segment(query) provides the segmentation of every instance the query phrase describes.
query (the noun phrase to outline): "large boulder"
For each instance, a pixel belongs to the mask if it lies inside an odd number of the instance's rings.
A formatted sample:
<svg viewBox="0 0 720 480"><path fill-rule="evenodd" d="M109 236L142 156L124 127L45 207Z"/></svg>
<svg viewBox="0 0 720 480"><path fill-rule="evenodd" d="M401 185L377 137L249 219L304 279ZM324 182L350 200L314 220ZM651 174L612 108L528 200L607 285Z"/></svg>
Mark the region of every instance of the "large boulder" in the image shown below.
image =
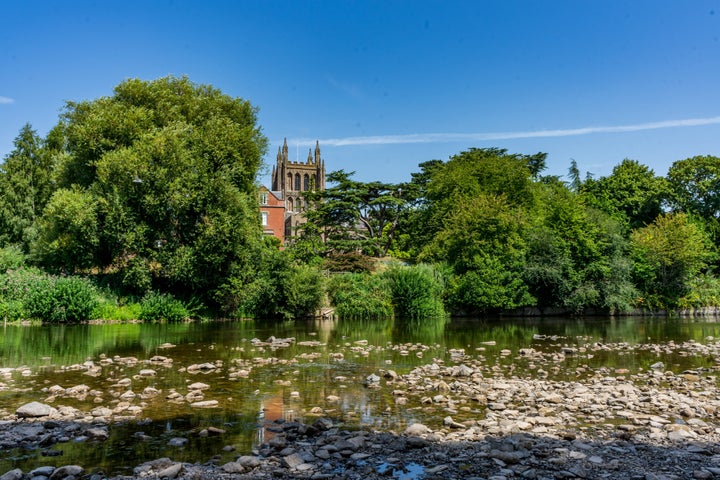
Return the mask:
<svg viewBox="0 0 720 480"><path fill-rule="evenodd" d="M38 402L30 402L30 403L23 405L16 410L16 414L18 418L34 418L50 416L57 414L57 410L49 405Z"/></svg>

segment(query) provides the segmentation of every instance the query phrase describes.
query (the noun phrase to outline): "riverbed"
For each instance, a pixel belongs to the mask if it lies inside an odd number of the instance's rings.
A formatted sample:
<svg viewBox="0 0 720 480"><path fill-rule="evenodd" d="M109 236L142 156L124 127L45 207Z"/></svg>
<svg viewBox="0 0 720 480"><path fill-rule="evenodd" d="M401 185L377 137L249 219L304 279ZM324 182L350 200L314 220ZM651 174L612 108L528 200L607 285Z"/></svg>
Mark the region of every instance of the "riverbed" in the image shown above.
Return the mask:
<svg viewBox="0 0 720 480"><path fill-rule="evenodd" d="M487 419L503 400L502 395L449 409L447 404L434 406L433 395L412 395L392 387L393 380L429 368L471 367L488 379L495 375L509 385L537 382L577 382L603 374L608 378L635 378L636 383L647 383L661 375L693 375L713 383L719 366L716 339L720 338L720 324L706 319L623 318L557 319L448 320L411 323L390 320L361 322L336 320L273 323L220 321L199 323L48 326L5 326L0 344L0 417L8 422L16 421L18 407L36 401L64 413L71 421L106 427L107 436L99 439L82 436L44 446L32 444L0 450L0 473L19 468L26 472L47 463L73 465L117 475L130 473L137 464L167 456L178 462L230 462L269 443L278 432L278 422L312 422L319 418L330 418L344 428L400 432L417 423L435 431L444 427L450 412L456 425Z"/></svg>

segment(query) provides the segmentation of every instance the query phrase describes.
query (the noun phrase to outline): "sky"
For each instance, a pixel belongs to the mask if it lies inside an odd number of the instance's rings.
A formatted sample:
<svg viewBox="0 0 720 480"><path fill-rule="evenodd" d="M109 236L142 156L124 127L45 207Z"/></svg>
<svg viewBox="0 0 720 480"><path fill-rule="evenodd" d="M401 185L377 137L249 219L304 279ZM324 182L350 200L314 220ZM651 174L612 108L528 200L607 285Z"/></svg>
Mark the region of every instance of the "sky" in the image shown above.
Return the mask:
<svg viewBox="0 0 720 480"><path fill-rule="evenodd" d="M7 157L22 126L29 122L42 137L56 124L66 101L90 100L112 95L114 86L131 77L145 80L184 75L197 84L210 84L230 96L245 99L258 108L258 123L270 144L258 182L269 185L269 173L283 139L287 138L291 158L304 161L317 140L328 170L354 171L357 181L407 182L423 161L448 158L471 148L495 147L522 154L548 153L546 174L565 176L573 159L583 175L606 176L625 158L637 160L663 176L675 161L698 155L720 155L720 0L534 0L410 1L196 0L6 0L0 3L0 158Z"/></svg>

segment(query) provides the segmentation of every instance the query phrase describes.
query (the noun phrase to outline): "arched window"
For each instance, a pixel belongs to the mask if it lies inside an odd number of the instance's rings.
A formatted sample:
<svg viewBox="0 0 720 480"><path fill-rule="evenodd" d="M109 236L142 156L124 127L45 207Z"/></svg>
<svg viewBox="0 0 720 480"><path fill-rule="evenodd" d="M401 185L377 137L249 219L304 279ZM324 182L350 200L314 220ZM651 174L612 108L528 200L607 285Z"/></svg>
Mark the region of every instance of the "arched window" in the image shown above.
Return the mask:
<svg viewBox="0 0 720 480"><path fill-rule="evenodd" d="M294 190L296 191L300 191L301 189L301 178L299 173L296 173L295 176L295 186Z"/></svg>
<svg viewBox="0 0 720 480"><path fill-rule="evenodd" d="M310 189L310 178L308 174L305 174L304 177L304 186L303 190L306 191Z"/></svg>
<svg viewBox="0 0 720 480"><path fill-rule="evenodd" d="M293 211L293 200L290 196L287 201L287 207L289 211Z"/></svg>
<svg viewBox="0 0 720 480"><path fill-rule="evenodd" d="M303 200L300 198L298 198L296 204L295 211L298 212L302 211L303 205Z"/></svg>
<svg viewBox="0 0 720 480"><path fill-rule="evenodd" d="M293 180L293 176L292 173L288 173L287 176L287 182L286 187L288 190L292 189Z"/></svg>

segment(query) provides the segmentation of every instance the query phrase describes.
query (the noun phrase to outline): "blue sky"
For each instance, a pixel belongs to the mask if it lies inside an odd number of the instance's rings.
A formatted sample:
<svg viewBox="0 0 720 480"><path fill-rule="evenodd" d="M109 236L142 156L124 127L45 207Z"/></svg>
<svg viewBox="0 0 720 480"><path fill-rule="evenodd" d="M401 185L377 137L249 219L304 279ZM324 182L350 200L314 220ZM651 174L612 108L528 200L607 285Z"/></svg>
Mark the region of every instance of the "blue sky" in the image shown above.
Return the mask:
<svg viewBox="0 0 720 480"><path fill-rule="evenodd" d="M89 100L112 94L113 87L128 77L150 80L169 75L186 75L195 83L210 84L232 96L246 99L259 108L258 121L271 144L265 161L270 167L285 136L291 152L304 161L310 145L319 139L328 170L355 171L357 180L406 181L422 161L447 158L471 147L500 147L515 153L548 152L548 174L565 175L573 158L582 172L604 177L625 158L636 159L664 176L672 162L697 155L720 155L720 0L665 0L329 1L27 0L7 0L0 5L0 157L7 156L21 127L28 122L43 136L57 121L65 100ZM267 184L267 172L258 179Z"/></svg>

